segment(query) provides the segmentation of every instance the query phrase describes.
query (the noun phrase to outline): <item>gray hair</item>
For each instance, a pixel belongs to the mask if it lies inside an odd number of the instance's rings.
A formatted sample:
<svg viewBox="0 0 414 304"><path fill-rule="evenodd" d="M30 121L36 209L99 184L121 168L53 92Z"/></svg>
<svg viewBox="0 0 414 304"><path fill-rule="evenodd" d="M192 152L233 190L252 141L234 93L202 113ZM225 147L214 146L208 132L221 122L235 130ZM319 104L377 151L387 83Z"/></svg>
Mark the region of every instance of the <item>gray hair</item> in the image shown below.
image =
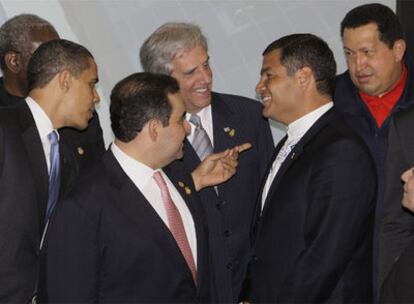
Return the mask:
<svg viewBox="0 0 414 304"><path fill-rule="evenodd" d="M6 53L11 51L20 53L27 56L30 52L31 46L31 36L33 32L33 29L45 28L57 34L55 29L52 24L36 15L30 14L22 14L13 17L5 22L0 28L0 65L3 70L5 66L4 57Z"/></svg>
<svg viewBox="0 0 414 304"><path fill-rule="evenodd" d="M208 49L207 40L203 34L199 26L189 23L170 22L162 25L146 39L140 50L140 59L142 67L146 72L158 73L170 75L172 69L171 62L180 50L192 49L198 46L202 46L207 53Z"/></svg>

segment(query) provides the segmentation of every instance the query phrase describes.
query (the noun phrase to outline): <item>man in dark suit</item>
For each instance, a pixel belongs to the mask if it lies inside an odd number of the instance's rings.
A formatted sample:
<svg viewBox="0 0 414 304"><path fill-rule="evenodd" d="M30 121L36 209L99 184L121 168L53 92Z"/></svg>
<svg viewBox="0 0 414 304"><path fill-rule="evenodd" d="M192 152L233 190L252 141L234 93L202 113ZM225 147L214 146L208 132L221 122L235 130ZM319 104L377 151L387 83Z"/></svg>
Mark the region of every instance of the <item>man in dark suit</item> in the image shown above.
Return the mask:
<svg viewBox="0 0 414 304"><path fill-rule="evenodd" d="M386 172L386 199L384 207L383 228L384 234L394 238L391 243L394 254L391 267L385 278L381 288L381 296L380 301L387 303L409 303L414 302L413 282L414 268L413 260L414 254L414 220L413 216L414 208L414 140L413 132L414 122L414 107L410 107L395 114L390 124L389 139L389 151L387 159Z"/></svg>
<svg viewBox="0 0 414 304"><path fill-rule="evenodd" d="M361 137L368 146L375 162L377 173L378 190L377 195L373 251L373 285L376 296L380 286L389 271L394 260L400 253L403 230L398 231L397 224L381 222L383 216L388 217L387 201L397 199L393 193L392 197L386 198L389 186L385 184L385 172L387 164L394 165L386 161L388 150L393 148L388 141L389 126L393 116L398 112L414 104L412 84L414 73L410 64L404 62L403 58L406 47L401 26L397 16L389 7L376 3L372 3L359 6L348 12L341 23L341 33L348 70L337 77L334 100L336 108L344 117L347 122ZM398 184L402 171L397 174L394 182Z"/></svg>
<svg viewBox="0 0 414 304"><path fill-rule="evenodd" d="M29 95L26 100L13 107L0 108L0 249L0 302L29 302L38 289L40 252L45 238L45 232L58 198L67 188L76 175L73 156L69 148L60 143L56 130L63 127L70 127L84 129L92 117L95 105L99 100L95 87L97 80L97 68L91 53L80 45L64 40L53 40L41 45L33 55L28 67L28 83Z"/></svg>
<svg viewBox="0 0 414 304"><path fill-rule="evenodd" d="M170 76L147 73L136 73L119 82L112 91L110 111L112 128L116 138L114 142L97 165L77 182L66 198L60 205L50 231L48 247L48 301L53 302L91 302L132 303L211 302L211 283L209 276L209 261L207 244L206 223L197 193L201 188L225 181L234 174L234 158L247 146L239 146L234 149L210 156L190 175L183 166L174 161L183 156L183 142L190 129L189 123L185 120L185 109L176 80ZM225 171L222 162L229 166Z"/></svg>
<svg viewBox="0 0 414 304"><path fill-rule="evenodd" d="M198 26L186 23L166 23L151 34L141 47L140 56L142 66L145 71L154 72L170 75L179 81L181 95L186 106L187 118L192 125L192 133L188 135L184 145L185 153L182 163L190 170L194 169L209 152L222 150L244 142L251 142L252 148L240 157L237 174L230 180L215 188L209 187L200 192L203 206L206 211L209 227L210 251L217 295L214 301L223 302L234 302L238 300L242 282L246 271L251 245L249 241L250 224L262 178L274 147L268 122L261 115L262 107L259 103L240 96L212 92L212 72L210 68L207 41Z"/></svg>
<svg viewBox="0 0 414 304"><path fill-rule="evenodd" d="M27 66L32 54L42 43L59 38L58 34L54 27L47 21L35 15L29 14L22 14L14 17L6 21L0 28L0 65L3 75L0 79L0 107L14 105L24 102L24 98L28 96L27 71ZM95 112L86 129L82 130L66 127L58 130L61 142L65 144L69 149L76 161L73 165L78 174L86 167L101 157L105 150L102 133L97 113Z"/></svg>
<svg viewBox="0 0 414 304"><path fill-rule="evenodd" d="M263 112L264 116L287 125L287 135L277 147L258 202L253 253L247 284L250 288L249 300L253 302L303 303L324 302L340 303L345 302L371 302L371 252L376 185L375 169L368 150L335 111L331 98L334 90L336 66L333 54L325 42L312 34L293 34L276 40L265 49L260 80L255 90L262 96L264 107Z"/></svg>

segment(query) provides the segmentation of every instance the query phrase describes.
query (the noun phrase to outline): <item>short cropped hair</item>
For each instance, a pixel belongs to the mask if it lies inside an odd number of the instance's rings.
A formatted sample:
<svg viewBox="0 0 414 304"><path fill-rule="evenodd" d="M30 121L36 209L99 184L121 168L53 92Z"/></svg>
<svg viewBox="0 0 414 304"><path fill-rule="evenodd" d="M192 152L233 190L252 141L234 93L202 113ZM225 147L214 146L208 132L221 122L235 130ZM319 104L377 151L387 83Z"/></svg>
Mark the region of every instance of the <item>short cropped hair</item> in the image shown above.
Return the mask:
<svg viewBox="0 0 414 304"><path fill-rule="evenodd" d="M27 73L29 91L36 88L42 88L48 83L59 73L65 70L69 71L71 75L77 77L85 70L90 67L90 60L93 59L93 55L84 47L76 43L62 39L58 39L44 43L38 47L29 61Z"/></svg>
<svg viewBox="0 0 414 304"><path fill-rule="evenodd" d="M22 14L11 18L4 23L0 28L0 67L4 72L5 66L4 56L9 52L17 52L22 54L25 56L29 56L32 45L32 35L34 30L45 29L59 36L52 24L36 15L30 14Z"/></svg>
<svg viewBox="0 0 414 304"><path fill-rule="evenodd" d="M153 33L149 36L143 44L140 50L140 59L143 70L147 72L158 73L169 75L172 73L172 69L171 62L180 50L192 49L200 45L207 53L208 49L207 40L203 34L199 26L189 23L170 22L162 25Z"/></svg>
<svg viewBox="0 0 414 304"><path fill-rule="evenodd" d="M396 14L387 6L377 3L372 3L359 6L348 12L341 23L341 37L343 37L344 31L347 28L354 29L374 22L377 26L380 34L380 40L386 44L390 48L392 48L395 42L400 39L404 39L403 31L399 20Z"/></svg>
<svg viewBox="0 0 414 304"><path fill-rule="evenodd" d="M326 42L320 38L312 34L304 33L306 34L294 34L283 37L273 42L267 47L263 53L263 56L275 50L280 49L280 63L287 69L288 75L292 75L298 70L305 67L309 67L312 71L317 85L317 89L320 94L332 97L334 93L335 86L336 64L333 53Z"/></svg>
<svg viewBox="0 0 414 304"><path fill-rule="evenodd" d="M162 122L163 126L168 126L172 108L167 95L179 92L179 85L175 79L167 75L144 72L133 74L127 77L116 84L111 93L110 114L111 124L113 132L116 138L124 142L128 142L134 139L137 135L151 119L158 119Z"/></svg>

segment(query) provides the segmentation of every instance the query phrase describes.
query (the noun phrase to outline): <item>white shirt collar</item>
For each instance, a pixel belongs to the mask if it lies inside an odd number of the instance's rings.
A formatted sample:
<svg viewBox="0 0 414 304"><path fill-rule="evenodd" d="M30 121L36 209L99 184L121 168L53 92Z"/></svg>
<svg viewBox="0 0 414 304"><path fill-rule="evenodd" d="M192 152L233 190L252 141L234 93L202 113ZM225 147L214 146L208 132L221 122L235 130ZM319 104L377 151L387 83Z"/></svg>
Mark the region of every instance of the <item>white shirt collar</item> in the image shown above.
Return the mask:
<svg viewBox="0 0 414 304"><path fill-rule="evenodd" d="M329 102L311 112L310 112L298 119L288 125L287 129L288 141L296 141L300 140L303 135L308 131L317 120L331 108L333 107L333 102Z"/></svg>
<svg viewBox="0 0 414 304"><path fill-rule="evenodd" d="M113 142L111 146L111 150L118 161L120 165L123 170L131 179L138 188L139 189L143 189L152 178L155 171L156 171L141 162L137 161L128 155L124 152Z"/></svg>
<svg viewBox="0 0 414 304"><path fill-rule="evenodd" d="M50 119L39 104L34 100L30 97L26 97L26 102L32 114L38 131L43 144L44 140L45 141L49 144L47 137L48 134L54 130L52 123Z"/></svg>

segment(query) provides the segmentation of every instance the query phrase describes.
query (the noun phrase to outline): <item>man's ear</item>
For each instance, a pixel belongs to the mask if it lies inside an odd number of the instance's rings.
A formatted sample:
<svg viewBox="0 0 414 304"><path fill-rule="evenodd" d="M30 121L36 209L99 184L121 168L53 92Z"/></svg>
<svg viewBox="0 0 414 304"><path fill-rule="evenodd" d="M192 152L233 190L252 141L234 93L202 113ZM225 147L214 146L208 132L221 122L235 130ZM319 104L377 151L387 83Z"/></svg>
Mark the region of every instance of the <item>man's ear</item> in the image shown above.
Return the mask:
<svg viewBox="0 0 414 304"><path fill-rule="evenodd" d="M73 76L69 71L65 70L64 70L58 74L58 80L59 88L65 92L69 91L70 88L73 80Z"/></svg>
<svg viewBox="0 0 414 304"><path fill-rule="evenodd" d="M305 88L308 87L311 82L314 81L314 76L312 70L308 67L305 66L297 71L296 70L295 76L297 80L299 85L301 88Z"/></svg>
<svg viewBox="0 0 414 304"><path fill-rule="evenodd" d="M163 127L161 121L158 119L150 119L152 120L148 121L144 128L144 129L147 128L147 131L150 138L153 142L157 141L157 140L159 137L161 128Z"/></svg>
<svg viewBox="0 0 414 304"><path fill-rule="evenodd" d="M4 57L5 64L8 69L15 74L19 73L22 69L23 66L21 54L16 52L7 52Z"/></svg>
<svg viewBox="0 0 414 304"><path fill-rule="evenodd" d="M406 48L406 44L405 40L401 39L400 39L396 41L395 41L392 49L396 63L402 61Z"/></svg>

